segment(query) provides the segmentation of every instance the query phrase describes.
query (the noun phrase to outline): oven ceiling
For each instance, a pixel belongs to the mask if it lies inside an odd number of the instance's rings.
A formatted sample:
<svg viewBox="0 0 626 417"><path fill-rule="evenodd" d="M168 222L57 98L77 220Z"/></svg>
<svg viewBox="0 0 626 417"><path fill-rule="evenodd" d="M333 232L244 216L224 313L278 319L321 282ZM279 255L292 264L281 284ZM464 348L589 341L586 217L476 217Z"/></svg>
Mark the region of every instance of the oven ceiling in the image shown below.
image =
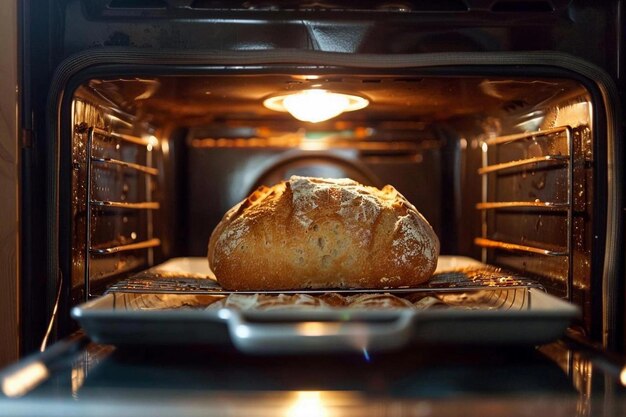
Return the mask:
<svg viewBox="0 0 626 417"><path fill-rule="evenodd" d="M426 125L462 116L477 115L501 115L514 112L525 112L569 90L580 88L574 81L557 79L527 79L467 77L448 77L348 76L344 75L315 77L286 75L246 75L242 76L180 76L146 77L91 80L88 86L120 108L151 122L166 123L170 122L177 125L196 126L218 121L229 121L253 125L275 122L303 124L292 119L290 115L266 109L262 104L263 100L273 95L310 88L319 88L363 96L371 101L367 109L343 114L336 119L355 122L416 121Z"/></svg>

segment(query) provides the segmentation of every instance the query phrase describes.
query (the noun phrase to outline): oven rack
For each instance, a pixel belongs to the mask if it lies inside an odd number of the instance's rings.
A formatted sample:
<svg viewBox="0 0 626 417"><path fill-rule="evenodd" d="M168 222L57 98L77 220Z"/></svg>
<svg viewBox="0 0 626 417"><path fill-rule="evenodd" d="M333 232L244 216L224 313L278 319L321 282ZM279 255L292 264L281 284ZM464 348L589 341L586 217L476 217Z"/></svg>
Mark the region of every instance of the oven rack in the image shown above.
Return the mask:
<svg viewBox="0 0 626 417"><path fill-rule="evenodd" d="M149 183L151 179L159 175L159 170L152 166L151 152L154 147L158 146L158 142L153 138L144 138L128 134L111 131L92 126L87 127L86 158L86 199L85 206L86 218L84 272L85 293L88 298L91 294L90 286L91 282L91 270L90 265L92 256L106 256L124 252L140 250L149 250L148 258L153 259L152 250L161 245L160 239L152 237L152 217L151 212L160 209L160 203L152 200L152 193ZM122 210L143 211L147 212L146 233L147 239L140 241L134 241L130 243L110 243L103 245L94 245L92 238L92 217L94 207L107 209ZM115 167L145 175L146 201L139 201L135 202L123 201L101 200L92 198L93 174L94 165ZM146 163L142 164L114 158L97 156L93 154L95 137L99 137L104 140L123 142L132 146L141 146L147 149Z"/></svg>
<svg viewBox="0 0 626 417"><path fill-rule="evenodd" d="M216 281L206 276L173 272L165 272L152 269L139 273L128 279L117 282L108 288L107 293L117 293L204 294L211 295L236 293L247 294L263 293L268 294L321 294L331 292L354 294L359 293L414 293L418 292L439 293L527 288L534 288L545 290L543 286L532 279L497 268L488 267L469 267L435 274L427 284L411 287L379 289L310 289L259 291L229 291L222 289Z"/></svg>
<svg viewBox="0 0 626 417"><path fill-rule="evenodd" d="M478 291L473 293L461 292L439 292L435 291L421 292L396 293L395 296L403 298L412 303L414 308L418 310L425 310L433 308L450 307L469 309L496 310L505 311L524 311L530 308L530 293L528 288L513 287L515 288L500 288ZM144 310L211 309L230 307L224 298L234 293L218 293L204 294L184 292L171 294L163 293L110 292L108 296L113 296L115 307L122 310ZM265 310L254 303L245 306L237 305L236 309L251 310ZM346 304L331 305L330 308L351 308L351 301L346 299ZM253 294L243 294L251 297L259 295L257 292ZM316 306L308 306L309 309L315 310ZM316 297L316 293L308 295ZM342 295L349 297L350 293ZM269 294L277 297L277 294Z"/></svg>
<svg viewBox="0 0 626 417"><path fill-rule="evenodd" d="M482 141L482 167L477 170L478 174L482 176L482 201L475 206L482 214L482 236L474 239L475 244L483 248L483 262L487 261L486 249L493 249L551 257L568 257L568 271L566 293L566 298L570 299L573 282L573 227L574 205L574 143L571 126L559 126L547 129L490 138ZM567 243L565 247L558 248L538 245L533 244L522 244L499 239L497 231L489 231L487 213L499 210L508 210L511 209L521 209L539 213L546 211L555 212L563 212L566 216ZM544 167L567 168L567 201L563 202L534 200L535 201L489 201L489 182L494 174L505 173L517 169L523 169L530 172ZM529 157L522 159L489 164L489 150L496 150L498 146L518 141L543 139L557 135L563 135L567 143L568 155L554 154Z"/></svg>

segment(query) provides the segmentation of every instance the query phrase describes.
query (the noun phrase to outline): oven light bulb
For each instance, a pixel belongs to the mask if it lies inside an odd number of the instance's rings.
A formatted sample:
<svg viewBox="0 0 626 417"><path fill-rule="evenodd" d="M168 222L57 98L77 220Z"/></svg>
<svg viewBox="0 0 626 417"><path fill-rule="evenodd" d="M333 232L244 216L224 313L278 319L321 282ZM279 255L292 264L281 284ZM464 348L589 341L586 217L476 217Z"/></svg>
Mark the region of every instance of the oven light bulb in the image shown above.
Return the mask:
<svg viewBox="0 0 626 417"><path fill-rule="evenodd" d="M332 92L320 89L312 89L310 90L305 90L295 93L268 98L264 102L264 106L275 111L288 112L295 118L301 121L315 123L325 121L333 118L345 112L359 110L364 108L370 103L367 99L357 96Z"/></svg>

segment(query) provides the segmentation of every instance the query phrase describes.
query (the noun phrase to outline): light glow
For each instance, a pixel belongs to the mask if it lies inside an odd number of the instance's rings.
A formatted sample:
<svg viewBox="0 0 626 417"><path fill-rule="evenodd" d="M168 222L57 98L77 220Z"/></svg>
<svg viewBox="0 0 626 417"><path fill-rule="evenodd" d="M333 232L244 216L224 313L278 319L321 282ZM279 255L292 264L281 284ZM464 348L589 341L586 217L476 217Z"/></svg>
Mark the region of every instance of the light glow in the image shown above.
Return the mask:
<svg viewBox="0 0 626 417"><path fill-rule="evenodd" d="M78 393L80 389L83 385L86 377L85 368L79 364L73 367L71 371L71 390L73 398L78 399Z"/></svg>
<svg viewBox="0 0 626 417"><path fill-rule="evenodd" d="M288 112L296 119L306 122L316 123L328 120L338 116L343 113L363 109L370 103L367 99L357 96L332 92L321 89L310 89L291 94L276 96L269 98L264 101L264 106L272 110L282 112Z"/></svg>
<svg viewBox="0 0 626 417"><path fill-rule="evenodd" d="M297 333L303 336L311 336L315 337L331 335L335 334L339 332L340 325L337 323L309 322L304 322L297 325Z"/></svg>
<svg viewBox="0 0 626 417"><path fill-rule="evenodd" d="M217 314L220 319L226 320L230 318L231 317L231 313L230 310L226 309L220 309Z"/></svg>
<svg viewBox="0 0 626 417"><path fill-rule="evenodd" d="M40 361L36 361L29 364L15 372L4 377L0 385L3 394L9 397L19 397L24 395L33 389L46 379L49 375L49 372L46 366Z"/></svg>
<svg viewBox="0 0 626 417"><path fill-rule="evenodd" d="M301 391L297 393L297 397L293 404L288 409L285 417L327 417L328 413L324 405L319 391Z"/></svg>
<svg viewBox="0 0 626 417"><path fill-rule="evenodd" d="M147 139L148 140L147 149L149 152L153 150L153 148L154 148L158 147L159 143L159 141L154 135L150 135Z"/></svg>
<svg viewBox="0 0 626 417"><path fill-rule="evenodd" d="M250 337L250 329L248 326L244 325L238 325L235 329L235 333L238 338L244 339Z"/></svg>

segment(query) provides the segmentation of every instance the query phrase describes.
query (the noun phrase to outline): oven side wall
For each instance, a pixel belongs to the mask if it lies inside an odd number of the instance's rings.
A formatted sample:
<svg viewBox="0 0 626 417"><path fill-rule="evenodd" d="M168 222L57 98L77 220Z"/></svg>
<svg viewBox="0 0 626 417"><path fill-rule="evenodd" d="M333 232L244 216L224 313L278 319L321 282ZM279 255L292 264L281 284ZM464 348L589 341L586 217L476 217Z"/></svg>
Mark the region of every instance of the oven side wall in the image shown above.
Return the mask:
<svg viewBox="0 0 626 417"><path fill-rule="evenodd" d="M19 226L18 211L19 193L18 172L19 168L18 147L18 117L17 108L18 96L17 87L18 83L17 60L17 1L7 1L0 8L0 48L3 52L3 57L0 62L0 219L0 318L0 368L18 358L19 346L19 325L18 320L19 300L19 269L18 232Z"/></svg>

